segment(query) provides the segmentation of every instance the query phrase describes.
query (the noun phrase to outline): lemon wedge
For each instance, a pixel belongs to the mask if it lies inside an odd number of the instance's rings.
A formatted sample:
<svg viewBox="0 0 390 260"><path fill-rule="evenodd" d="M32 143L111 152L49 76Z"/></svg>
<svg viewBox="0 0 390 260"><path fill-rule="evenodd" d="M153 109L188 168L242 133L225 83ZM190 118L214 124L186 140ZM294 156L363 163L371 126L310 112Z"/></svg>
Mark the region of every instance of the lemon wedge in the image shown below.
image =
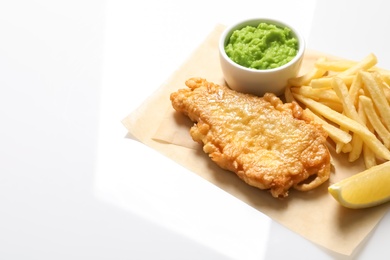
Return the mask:
<svg viewBox="0 0 390 260"><path fill-rule="evenodd" d="M378 205L390 201L390 160L388 162L378 165L352 176L347 178L328 187L329 192L342 206L355 209L360 208L366 208Z"/></svg>

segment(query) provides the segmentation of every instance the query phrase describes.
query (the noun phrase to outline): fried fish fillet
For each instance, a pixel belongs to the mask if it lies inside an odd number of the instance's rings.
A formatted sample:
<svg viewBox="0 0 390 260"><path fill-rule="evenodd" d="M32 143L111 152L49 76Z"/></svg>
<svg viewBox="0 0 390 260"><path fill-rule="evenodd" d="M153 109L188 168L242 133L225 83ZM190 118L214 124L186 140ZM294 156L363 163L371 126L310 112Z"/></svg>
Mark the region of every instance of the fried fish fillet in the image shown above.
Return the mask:
<svg viewBox="0 0 390 260"><path fill-rule="evenodd" d="M261 97L236 92L224 86L220 86L200 78L192 78L185 81L188 88L179 90L171 94L170 98L174 109L186 115L196 124L189 130L193 140L202 144L204 152L208 154L214 162L222 168L236 173L243 180L250 185L270 191L273 197L283 198L288 196L289 189L293 187L298 190L307 191L317 187L329 179L330 169L330 155L326 143L327 134L320 125L315 124L299 105L295 103L283 103L278 97L270 92Z"/></svg>

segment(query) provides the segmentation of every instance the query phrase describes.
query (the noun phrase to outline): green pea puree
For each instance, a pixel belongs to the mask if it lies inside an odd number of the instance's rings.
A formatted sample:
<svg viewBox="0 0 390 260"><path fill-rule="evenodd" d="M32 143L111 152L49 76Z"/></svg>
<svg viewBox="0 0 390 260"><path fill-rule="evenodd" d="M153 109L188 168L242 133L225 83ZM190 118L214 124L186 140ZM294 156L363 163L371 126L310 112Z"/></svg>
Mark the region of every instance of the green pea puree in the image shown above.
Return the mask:
<svg viewBox="0 0 390 260"><path fill-rule="evenodd" d="M257 27L249 26L234 31L228 41L225 47L225 51L229 58L238 64L248 68L263 70L277 68L289 62L297 55L298 49L298 41L289 28L285 27L280 27L272 24L264 23L260 23Z"/></svg>

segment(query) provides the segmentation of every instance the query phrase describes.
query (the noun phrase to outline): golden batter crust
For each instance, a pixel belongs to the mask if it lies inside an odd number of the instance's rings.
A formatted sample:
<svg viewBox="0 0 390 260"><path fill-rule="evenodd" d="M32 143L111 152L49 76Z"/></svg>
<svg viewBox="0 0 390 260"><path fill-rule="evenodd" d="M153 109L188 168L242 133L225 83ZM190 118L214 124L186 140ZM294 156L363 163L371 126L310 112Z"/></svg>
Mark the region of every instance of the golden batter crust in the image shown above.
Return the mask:
<svg viewBox="0 0 390 260"><path fill-rule="evenodd" d="M189 130L193 140L202 144L204 152L208 154L214 162L222 168L235 172L240 178L250 185L263 189L270 190L272 196L281 198L288 196L288 190L292 187L299 190L306 191L317 187L329 178L330 170L330 156L326 143L327 134L320 125L315 124L304 112L297 103L283 103L278 97L270 92L261 97L236 92L224 86L220 86L200 78L192 78L186 81L187 89L181 89L171 95L171 101L174 109L188 116L196 124Z"/></svg>

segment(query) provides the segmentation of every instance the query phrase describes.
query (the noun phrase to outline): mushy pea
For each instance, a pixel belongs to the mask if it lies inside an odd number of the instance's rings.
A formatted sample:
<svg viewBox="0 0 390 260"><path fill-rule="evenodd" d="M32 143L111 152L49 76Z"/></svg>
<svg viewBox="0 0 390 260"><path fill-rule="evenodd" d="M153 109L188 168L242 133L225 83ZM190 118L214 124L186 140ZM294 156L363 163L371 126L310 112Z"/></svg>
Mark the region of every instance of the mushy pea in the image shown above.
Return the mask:
<svg viewBox="0 0 390 260"><path fill-rule="evenodd" d="M247 26L241 29L234 31L225 47L226 54L235 62L247 68L260 69L265 70L279 67L291 61L296 55L298 51L298 40L293 35L291 29L285 27L283 28L272 24L264 23L260 23L257 27L251 26Z"/></svg>

